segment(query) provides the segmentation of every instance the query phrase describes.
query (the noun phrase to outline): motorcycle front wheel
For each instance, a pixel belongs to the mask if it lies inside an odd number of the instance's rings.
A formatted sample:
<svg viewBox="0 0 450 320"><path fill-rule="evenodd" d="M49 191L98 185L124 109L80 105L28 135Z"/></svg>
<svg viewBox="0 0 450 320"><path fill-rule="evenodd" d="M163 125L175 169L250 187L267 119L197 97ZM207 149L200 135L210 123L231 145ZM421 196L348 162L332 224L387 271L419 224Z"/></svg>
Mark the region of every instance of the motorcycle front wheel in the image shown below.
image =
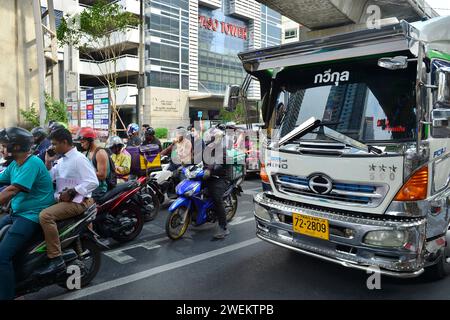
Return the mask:
<svg viewBox="0 0 450 320"><path fill-rule="evenodd" d="M235 192L232 192L228 197L224 198L224 203L226 215L227 222L230 222L234 217L237 211L238 201L237 196Z"/></svg>
<svg viewBox="0 0 450 320"><path fill-rule="evenodd" d="M169 238L173 240L177 240L181 238L185 233L187 229L190 222L190 218L189 209L185 207L179 207L173 212L168 215L166 222L166 233Z"/></svg>

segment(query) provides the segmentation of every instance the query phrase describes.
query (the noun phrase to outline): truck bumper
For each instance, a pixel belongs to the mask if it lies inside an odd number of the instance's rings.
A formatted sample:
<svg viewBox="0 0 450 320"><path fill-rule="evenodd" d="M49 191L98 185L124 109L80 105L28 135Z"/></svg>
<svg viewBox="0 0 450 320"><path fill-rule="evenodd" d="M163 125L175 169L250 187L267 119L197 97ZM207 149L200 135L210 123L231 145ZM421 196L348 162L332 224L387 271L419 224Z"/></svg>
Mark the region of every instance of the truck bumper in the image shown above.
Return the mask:
<svg viewBox="0 0 450 320"><path fill-rule="evenodd" d="M356 212L338 212L328 208L314 207L304 204L287 201L277 198L269 193L260 193L255 196L254 200L255 206L264 207L265 217L255 211L257 235L262 240L302 253L347 267L374 272L375 271L388 276L403 278L417 277L424 272L425 218L413 218L403 219L384 216L374 216L362 215ZM308 236L294 232L292 225L292 213L299 213L309 216L329 220L329 240L325 240ZM407 235L407 240L403 247L382 247L366 244L364 238L368 232L381 230L385 231L396 230L403 230Z"/></svg>

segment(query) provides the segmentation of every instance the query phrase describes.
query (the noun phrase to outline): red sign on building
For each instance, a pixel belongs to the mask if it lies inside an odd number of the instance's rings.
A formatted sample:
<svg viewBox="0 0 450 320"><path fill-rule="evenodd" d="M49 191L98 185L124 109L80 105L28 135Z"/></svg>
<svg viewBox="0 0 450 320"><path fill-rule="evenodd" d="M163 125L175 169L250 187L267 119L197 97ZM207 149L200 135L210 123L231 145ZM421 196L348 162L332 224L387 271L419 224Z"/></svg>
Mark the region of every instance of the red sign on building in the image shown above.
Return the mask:
<svg viewBox="0 0 450 320"><path fill-rule="evenodd" d="M200 27L216 32L221 32L227 35L240 38L246 40L247 40L248 34L247 28L235 25L235 24L223 22L216 19L209 18L205 16L199 16L199 23Z"/></svg>

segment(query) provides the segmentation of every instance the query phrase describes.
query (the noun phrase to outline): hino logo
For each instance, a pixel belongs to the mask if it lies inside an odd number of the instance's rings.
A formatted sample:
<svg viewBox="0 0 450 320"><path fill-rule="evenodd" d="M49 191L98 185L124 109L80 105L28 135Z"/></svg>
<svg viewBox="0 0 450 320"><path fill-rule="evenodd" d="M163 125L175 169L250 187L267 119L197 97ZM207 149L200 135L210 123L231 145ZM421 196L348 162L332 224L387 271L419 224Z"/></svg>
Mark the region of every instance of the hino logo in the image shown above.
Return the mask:
<svg viewBox="0 0 450 320"><path fill-rule="evenodd" d="M331 73L331 69L328 70L323 73L325 74L319 74L315 75L314 84L321 83L327 83L334 82L335 85L338 86L340 81L349 81L349 77L350 75L349 71L343 71L342 73L338 72L335 72Z"/></svg>
<svg viewBox="0 0 450 320"><path fill-rule="evenodd" d="M309 180L309 186L310 190L317 194L320 194L325 195L331 192L332 188L332 180L326 176L324 175L316 174L318 175L313 175Z"/></svg>

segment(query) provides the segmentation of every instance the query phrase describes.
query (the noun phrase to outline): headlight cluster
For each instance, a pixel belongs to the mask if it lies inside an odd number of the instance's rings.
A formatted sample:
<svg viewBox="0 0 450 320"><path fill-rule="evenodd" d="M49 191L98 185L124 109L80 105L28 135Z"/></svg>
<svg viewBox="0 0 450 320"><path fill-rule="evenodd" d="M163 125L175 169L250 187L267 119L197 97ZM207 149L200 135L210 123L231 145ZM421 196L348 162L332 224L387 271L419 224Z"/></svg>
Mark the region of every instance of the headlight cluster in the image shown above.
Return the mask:
<svg viewBox="0 0 450 320"><path fill-rule="evenodd" d="M271 220L271 215L269 214L269 210L264 207L260 205L255 203L255 216L259 218L268 222L272 221Z"/></svg>
<svg viewBox="0 0 450 320"><path fill-rule="evenodd" d="M401 230L381 230L377 231L372 231L367 233L363 241L367 244L382 247L402 247L406 244L408 240L408 236L406 232Z"/></svg>

